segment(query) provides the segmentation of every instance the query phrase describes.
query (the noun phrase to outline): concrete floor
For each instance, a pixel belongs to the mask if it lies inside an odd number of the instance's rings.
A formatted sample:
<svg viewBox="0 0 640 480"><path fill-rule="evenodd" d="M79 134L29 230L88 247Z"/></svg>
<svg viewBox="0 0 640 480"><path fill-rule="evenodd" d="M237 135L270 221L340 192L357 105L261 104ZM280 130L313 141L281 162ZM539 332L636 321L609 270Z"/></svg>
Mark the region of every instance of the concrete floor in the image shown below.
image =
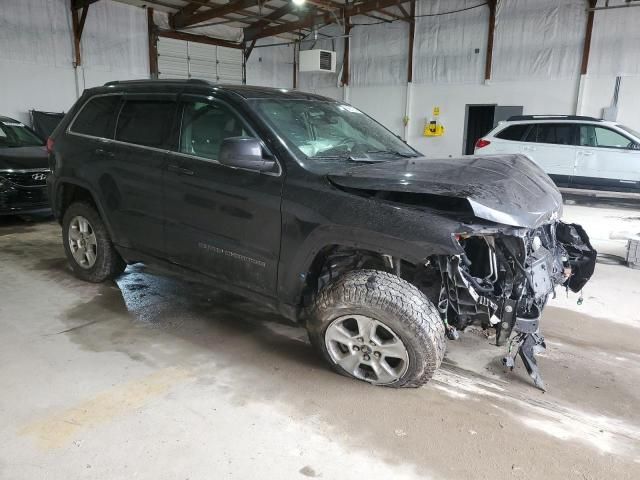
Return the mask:
<svg viewBox="0 0 640 480"><path fill-rule="evenodd" d="M522 367L506 373L500 365L503 349L491 345L480 330L465 331L460 341L450 342L443 367L426 387L412 391L377 388L330 373L312 351L304 332L257 306L220 292L154 275L141 265L132 266L116 283L92 286L73 278L64 259L59 226L54 222L0 218L0 479L200 479L239 478L282 479L312 477L351 479L429 478L464 479L540 478L551 479L640 479L640 272L619 265L599 264L581 306L562 292L549 306L542 324L549 348L539 361L549 392L535 391ZM571 199L564 217L582 220L600 250L620 254L625 244L608 240L609 230L640 229L640 206L605 203L586 205Z"/></svg>

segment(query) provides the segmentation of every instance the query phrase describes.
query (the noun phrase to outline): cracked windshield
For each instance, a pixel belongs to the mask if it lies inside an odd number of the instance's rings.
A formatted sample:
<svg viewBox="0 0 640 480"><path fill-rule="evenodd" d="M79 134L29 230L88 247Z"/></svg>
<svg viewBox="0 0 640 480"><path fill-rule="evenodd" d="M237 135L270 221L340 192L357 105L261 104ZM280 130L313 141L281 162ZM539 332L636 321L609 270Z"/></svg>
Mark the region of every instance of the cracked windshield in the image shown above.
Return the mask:
<svg viewBox="0 0 640 480"><path fill-rule="evenodd" d="M354 107L344 104L306 100L261 100L256 102L257 109L287 143L310 159L332 159L371 162L419 156L418 153L389 131Z"/></svg>

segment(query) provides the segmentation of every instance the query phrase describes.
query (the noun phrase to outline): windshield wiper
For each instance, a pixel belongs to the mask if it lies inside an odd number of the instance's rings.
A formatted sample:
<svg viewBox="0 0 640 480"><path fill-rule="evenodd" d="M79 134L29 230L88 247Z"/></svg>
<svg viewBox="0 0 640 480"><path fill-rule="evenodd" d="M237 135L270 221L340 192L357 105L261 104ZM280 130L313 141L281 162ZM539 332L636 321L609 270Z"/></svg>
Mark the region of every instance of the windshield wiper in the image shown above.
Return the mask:
<svg viewBox="0 0 640 480"><path fill-rule="evenodd" d="M398 156L405 158L410 158L418 156L414 154L403 153L398 151L390 150L375 150L373 151L368 151L365 153L370 154L390 154Z"/></svg>
<svg viewBox="0 0 640 480"><path fill-rule="evenodd" d="M381 162L384 160L376 159L372 159L367 157L359 156L351 154L346 154L344 155L318 155L308 158L313 159L324 159L322 160L328 159L345 160L353 162L374 163Z"/></svg>

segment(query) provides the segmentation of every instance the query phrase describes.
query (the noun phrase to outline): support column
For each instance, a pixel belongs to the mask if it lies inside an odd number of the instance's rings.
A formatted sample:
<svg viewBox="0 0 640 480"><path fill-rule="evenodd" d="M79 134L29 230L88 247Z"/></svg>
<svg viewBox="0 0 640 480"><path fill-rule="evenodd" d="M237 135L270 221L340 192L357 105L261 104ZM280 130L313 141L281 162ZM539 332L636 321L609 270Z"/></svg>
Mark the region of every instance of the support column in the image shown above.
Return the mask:
<svg viewBox="0 0 640 480"><path fill-rule="evenodd" d="M350 17L345 17L344 33L345 37L344 40L344 50L342 70L342 78L341 80L343 88L348 87L350 83L350 38L349 36L351 31L352 25L351 27Z"/></svg>
<svg viewBox="0 0 640 480"><path fill-rule="evenodd" d="M149 67L150 69L150 77L157 80L159 72L158 67L157 37L156 29L153 16L154 12L153 8L147 8L148 32Z"/></svg>
<svg viewBox="0 0 640 480"><path fill-rule="evenodd" d="M489 8L489 24L487 42L486 62L485 67L485 82L490 81L492 74L492 65L495 29L496 17L497 0L488 0L487 4Z"/></svg>
<svg viewBox="0 0 640 480"><path fill-rule="evenodd" d="M580 75L578 83L578 89L576 98L575 109L576 116L582 114L583 106L583 101L585 93L586 83L586 79L588 71L592 33L593 33L594 17L595 13L593 9L596 8L597 0L586 0L588 8L587 15L587 19L583 49Z"/></svg>

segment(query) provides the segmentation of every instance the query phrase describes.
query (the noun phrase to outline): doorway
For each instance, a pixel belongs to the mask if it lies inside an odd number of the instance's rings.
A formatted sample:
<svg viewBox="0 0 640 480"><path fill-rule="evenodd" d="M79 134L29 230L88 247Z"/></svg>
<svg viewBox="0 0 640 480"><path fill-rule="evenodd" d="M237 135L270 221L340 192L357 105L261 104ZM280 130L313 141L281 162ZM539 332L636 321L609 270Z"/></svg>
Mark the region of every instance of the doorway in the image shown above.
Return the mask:
<svg viewBox="0 0 640 480"><path fill-rule="evenodd" d="M511 116L522 115L523 111L523 106L499 106L495 104L489 105L466 105L466 114L465 131L463 145L463 153L468 156L473 154L476 141L488 133L501 121L506 120Z"/></svg>

